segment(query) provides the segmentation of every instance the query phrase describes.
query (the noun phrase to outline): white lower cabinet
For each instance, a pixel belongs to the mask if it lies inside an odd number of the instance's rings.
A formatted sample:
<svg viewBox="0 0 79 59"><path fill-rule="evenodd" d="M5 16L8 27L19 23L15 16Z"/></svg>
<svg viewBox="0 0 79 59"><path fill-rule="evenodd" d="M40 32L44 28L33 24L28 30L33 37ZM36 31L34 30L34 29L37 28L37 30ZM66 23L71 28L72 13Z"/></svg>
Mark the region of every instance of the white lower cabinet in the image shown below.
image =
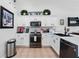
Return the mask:
<svg viewBox="0 0 79 59"><path fill-rule="evenodd" d="M42 46L50 46L50 39L49 34L42 34Z"/></svg>
<svg viewBox="0 0 79 59"><path fill-rule="evenodd" d="M16 45L23 45L24 38L22 34L17 34L16 41Z"/></svg>
<svg viewBox="0 0 79 59"><path fill-rule="evenodd" d="M59 56L60 52L60 37L57 36L56 39L56 43L55 50Z"/></svg>
<svg viewBox="0 0 79 59"><path fill-rule="evenodd" d="M16 43L16 45L23 46L28 46L29 48L29 34L17 34Z"/></svg>
<svg viewBox="0 0 79 59"><path fill-rule="evenodd" d="M46 35L42 35L42 46L47 46L47 39Z"/></svg>
<svg viewBox="0 0 79 59"><path fill-rule="evenodd" d="M43 34L42 37L42 46L50 46L55 50L58 55L60 54L60 37L56 35L52 34L51 35L49 34Z"/></svg>
<svg viewBox="0 0 79 59"><path fill-rule="evenodd" d="M52 37L51 46L54 50L55 50L58 55L60 54L60 37L55 35Z"/></svg>
<svg viewBox="0 0 79 59"><path fill-rule="evenodd" d="M29 47L30 43L30 39L29 34L25 34L24 41L24 45L28 47Z"/></svg>

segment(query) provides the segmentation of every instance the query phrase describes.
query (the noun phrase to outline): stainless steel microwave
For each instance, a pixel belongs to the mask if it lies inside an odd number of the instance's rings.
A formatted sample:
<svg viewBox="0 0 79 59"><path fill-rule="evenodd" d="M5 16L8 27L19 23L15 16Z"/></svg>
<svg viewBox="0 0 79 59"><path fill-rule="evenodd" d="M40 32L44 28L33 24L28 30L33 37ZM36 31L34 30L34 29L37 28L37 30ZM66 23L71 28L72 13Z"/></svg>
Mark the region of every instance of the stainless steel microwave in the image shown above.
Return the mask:
<svg viewBox="0 0 79 59"><path fill-rule="evenodd" d="M41 25L41 21L31 21L30 24L30 26L36 27L40 27Z"/></svg>

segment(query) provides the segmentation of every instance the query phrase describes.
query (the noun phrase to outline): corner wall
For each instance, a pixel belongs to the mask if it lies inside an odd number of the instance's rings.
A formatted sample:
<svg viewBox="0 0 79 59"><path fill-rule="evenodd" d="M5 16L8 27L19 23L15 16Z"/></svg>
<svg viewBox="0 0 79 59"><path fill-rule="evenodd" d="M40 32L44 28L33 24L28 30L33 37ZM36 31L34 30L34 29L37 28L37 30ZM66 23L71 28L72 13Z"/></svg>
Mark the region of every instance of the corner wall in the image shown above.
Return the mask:
<svg viewBox="0 0 79 59"><path fill-rule="evenodd" d="M10 29L0 29L0 58L4 58L6 56L6 52L5 54L6 51L5 52L6 47L6 41L10 39L15 38L15 32L14 28ZM14 6L15 8L13 0L0 0L0 6L2 6L14 13L15 11Z"/></svg>

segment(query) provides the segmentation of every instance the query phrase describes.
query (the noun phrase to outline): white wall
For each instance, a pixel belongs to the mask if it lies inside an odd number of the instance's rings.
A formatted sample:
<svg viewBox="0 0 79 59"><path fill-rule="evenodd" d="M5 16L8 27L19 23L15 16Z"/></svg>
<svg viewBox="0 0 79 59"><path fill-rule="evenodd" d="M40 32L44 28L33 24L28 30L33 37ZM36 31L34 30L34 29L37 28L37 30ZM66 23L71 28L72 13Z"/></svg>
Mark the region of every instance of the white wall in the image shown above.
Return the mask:
<svg viewBox="0 0 79 59"><path fill-rule="evenodd" d="M3 57L7 56L6 55L5 51L6 45L5 45L7 40L14 38L15 38L15 33L14 35L15 31L14 29L0 29L0 58ZM14 7L15 7L13 1L14 0L0 0L0 6L2 6L11 11L14 13L15 12Z"/></svg>
<svg viewBox="0 0 79 59"><path fill-rule="evenodd" d="M17 14L17 18L16 16L17 22L16 20L16 25L21 25L28 26L28 25L30 21L31 20L37 18L39 21L40 19L45 22L46 20L45 19L49 19L50 17L49 15L49 18L47 18L44 16L21 16L20 13L21 10L25 9L29 11L40 11L46 9L50 9L52 13L51 18L51 20L53 16L57 17L58 19L58 21L57 22L59 22L59 19L64 19L65 21L64 20L65 24L66 25L59 27L61 29L62 28L61 32L62 31L64 26L67 26L67 17L70 16L74 16L72 17L77 16L79 16L79 0L17 0L16 2ZM71 28L74 32L74 27L72 27ZM57 23L55 21L52 20L55 24ZM60 24L58 23L56 24L58 25ZM76 27L77 29L78 31L78 27ZM40 18L43 17L44 19Z"/></svg>
<svg viewBox="0 0 79 59"><path fill-rule="evenodd" d="M16 15L15 13L16 17L15 16L16 20L16 24L15 22L16 27L21 25L24 26L29 26L30 25L30 21L35 20L41 20L43 25L46 25L44 24L48 25L52 22L54 25L55 23L56 29L57 32L61 32L64 33L64 26L65 26L67 26L67 17L70 16L74 16L72 17L77 16L79 16L79 0L16 0ZM43 11L45 9L50 9L52 14L53 15L47 16L21 16L20 14L21 10L25 10L24 9L28 11ZM26 36L24 37L25 36L21 37L23 35L19 35L19 38L18 35L17 33L16 35L18 38L17 39L20 44L23 40L25 45L27 44L27 41L30 42L28 40L26 41ZM70 27L70 31L75 31L79 32L79 28L77 27ZM60 21L61 20L59 19L64 19L64 23L65 23L63 27L62 25L61 27L59 20ZM21 38L25 38L25 39L22 40ZM54 19L55 18L57 19Z"/></svg>
<svg viewBox="0 0 79 59"><path fill-rule="evenodd" d="M35 20L36 18L37 20L41 20L42 22L46 22L46 20L53 17L56 17L55 15L53 15L53 12L51 16L22 16L20 15L21 10L25 9L29 11L43 11L44 9L50 9L51 11L53 11L53 8L49 7L51 5L47 4L47 1L46 4L44 5L44 3L41 2L41 4L38 3L43 0L42 0L39 1L39 0L34 0L34 1L31 1L31 0L25 0L23 1L23 0L17 0L17 2L16 2L16 9L18 10L16 12L17 12L17 18L16 19L18 20L16 22L17 22L17 25L25 25L28 26L29 25L29 23L31 20ZM52 19L52 22L53 22L53 19ZM44 0L43 2L45 2ZM22 3L24 3L22 4ZM45 6L46 5L46 6Z"/></svg>
<svg viewBox="0 0 79 59"><path fill-rule="evenodd" d="M78 5L79 1L79 0L32 0L34 1L30 0L17 0L17 5L16 5L18 9L18 11L23 10L21 9L32 10L30 11L37 10L35 11L40 10L42 10L46 8L51 9L53 15L64 17L71 16L78 16L79 14L78 13L79 7L79 3ZM18 13L19 15L19 12Z"/></svg>

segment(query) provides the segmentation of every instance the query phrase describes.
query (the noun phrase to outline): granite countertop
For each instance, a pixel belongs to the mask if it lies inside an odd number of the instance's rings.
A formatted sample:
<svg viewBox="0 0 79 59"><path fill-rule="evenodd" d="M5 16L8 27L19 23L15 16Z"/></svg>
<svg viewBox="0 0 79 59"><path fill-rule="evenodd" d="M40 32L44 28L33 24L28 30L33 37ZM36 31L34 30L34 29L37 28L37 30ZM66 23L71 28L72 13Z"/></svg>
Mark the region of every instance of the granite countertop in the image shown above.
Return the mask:
<svg viewBox="0 0 79 59"><path fill-rule="evenodd" d="M78 35L74 36L75 35L69 34L72 35L68 37L64 36L65 37L56 35L57 36L67 41L77 45L79 46L79 36ZM50 36L48 37L55 35L54 32L53 34L51 33L41 33L46 35ZM78 36L78 37L77 38L77 36Z"/></svg>
<svg viewBox="0 0 79 59"><path fill-rule="evenodd" d="M67 41L77 45L79 46L79 37L72 36L68 37L61 37L61 36L59 37Z"/></svg>

